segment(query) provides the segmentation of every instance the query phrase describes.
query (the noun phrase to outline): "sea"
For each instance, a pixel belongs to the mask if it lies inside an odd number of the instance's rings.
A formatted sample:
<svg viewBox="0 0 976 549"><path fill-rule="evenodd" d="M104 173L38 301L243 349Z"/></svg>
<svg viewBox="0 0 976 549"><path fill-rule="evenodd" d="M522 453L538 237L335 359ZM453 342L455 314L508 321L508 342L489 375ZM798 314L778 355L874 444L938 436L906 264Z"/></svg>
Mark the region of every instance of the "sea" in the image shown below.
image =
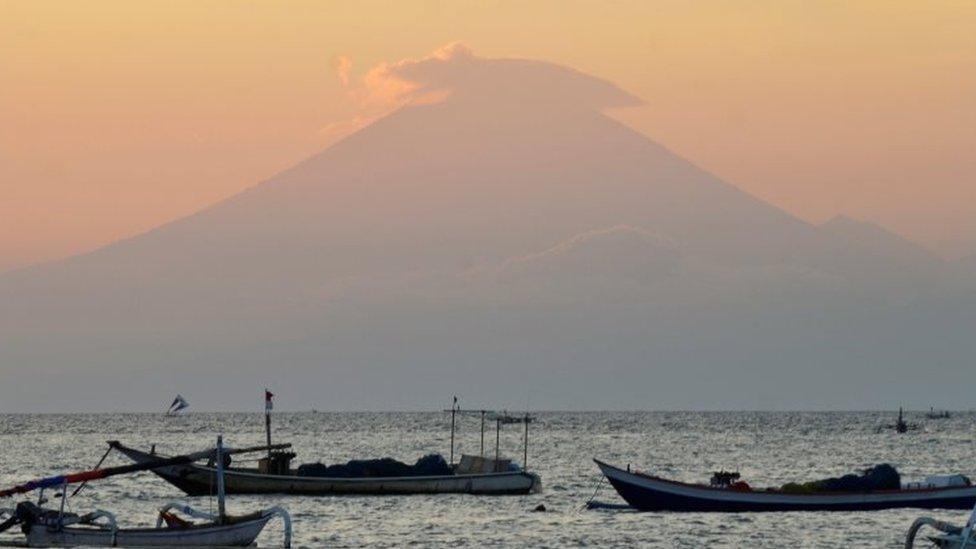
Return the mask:
<svg viewBox="0 0 976 549"><path fill-rule="evenodd" d="M928 420L922 412L908 413L906 419L919 428L902 435L882 427L895 422L896 414L886 412L539 412L529 431L528 467L542 476L543 492L525 496L484 497L461 495L363 497L231 496L227 512L243 513L274 505L286 506L292 516L294 547L760 547L903 547L906 530L916 517L926 515L964 525L968 511L897 510L854 513L769 513L763 514L641 513L615 505L624 503L601 477L592 458L684 481L707 482L713 470L737 470L755 488L853 473L883 462L896 466L905 481L942 473L976 474L976 412L956 412L948 419ZM217 434L223 434L227 445L239 447L264 444L264 413L190 413L180 416L125 414L0 415L0 484L4 488L30 479L94 467L112 439L170 454L200 450L214 444ZM321 461L328 464L363 458L390 457L411 463L426 453L450 453L450 416L439 412L309 412L273 414L274 442L291 442L298 455L295 464ZM122 526L154 525L158 507L170 501L184 501L201 510L215 509L217 503L209 496L189 498L149 472L95 481L68 502L68 509L82 513L98 508L114 512ZM480 419L461 415L457 421L455 455L481 453ZM520 425L502 426L500 445L503 455L523 461L523 432ZM277 520L257 539L260 547L280 546L283 534ZM494 454L494 431L489 424L484 452ZM127 463L122 456L112 454L105 466ZM0 541L16 540L16 529L0 535ZM590 500L610 505L590 510ZM17 500L3 500L0 507L11 507ZM534 512L541 503L547 511Z"/></svg>

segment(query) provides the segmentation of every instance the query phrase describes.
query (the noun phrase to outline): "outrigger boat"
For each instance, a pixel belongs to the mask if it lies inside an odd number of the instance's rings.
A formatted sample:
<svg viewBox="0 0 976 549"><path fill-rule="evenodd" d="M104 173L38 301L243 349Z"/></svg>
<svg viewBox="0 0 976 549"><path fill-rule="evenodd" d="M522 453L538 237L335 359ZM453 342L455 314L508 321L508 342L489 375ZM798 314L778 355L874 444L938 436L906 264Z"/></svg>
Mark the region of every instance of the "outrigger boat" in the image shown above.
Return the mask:
<svg viewBox="0 0 976 549"><path fill-rule="evenodd" d="M24 534L26 547L215 547L250 546L270 520L276 517L283 519L285 535L283 547L290 547L291 535L291 518L283 508L275 507L240 516L227 515L225 511L225 494L221 464L226 456L243 450L225 451L219 436L216 449L137 464L95 470L34 480L0 492L0 497L8 497L36 490L40 491L37 504L28 501L22 502L13 509L0 509L0 533L18 524ZM215 516L178 503L169 503L160 509L155 527L137 528L119 528L114 514L101 510L79 515L65 511L69 485L150 469L155 466L171 466L213 456L218 466L217 482L218 512ZM45 488L59 488L61 500L58 510L41 507L46 501L43 496ZM176 513L205 521L197 523L180 517Z"/></svg>
<svg viewBox="0 0 976 549"><path fill-rule="evenodd" d="M902 489L871 491L795 493L774 489L753 489L735 484L721 486L684 483L616 467L598 460L594 460L609 482L629 505L641 511L727 512L800 511L864 511L896 508L969 509L976 505L976 485L955 485L934 487L927 485L909 485Z"/></svg>
<svg viewBox="0 0 976 549"><path fill-rule="evenodd" d="M476 495L521 495L541 491L541 478L527 469L529 423L535 420L527 414L517 416L485 410L462 411L455 402L451 410L451 451L449 464L444 464L447 474L399 476L321 476L301 475L292 469L290 462L296 455L288 450L291 444L271 445L270 405L266 403L267 455L259 460L257 468L227 467L224 473L227 494L368 495L462 493ZM214 485L217 468L212 464L192 463L180 463L150 468L155 474L191 496L208 495ZM459 415L479 415L481 419L481 456L463 455L458 463L454 463L455 418ZM501 457L499 445L501 424L524 424L524 459L521 467ZM108 441L110 447L137 463L148 463L161 458L154 447L148 452L126 446L118 441ZM494 421L496 425L495 458L485 457L485 421Z"/></svg>

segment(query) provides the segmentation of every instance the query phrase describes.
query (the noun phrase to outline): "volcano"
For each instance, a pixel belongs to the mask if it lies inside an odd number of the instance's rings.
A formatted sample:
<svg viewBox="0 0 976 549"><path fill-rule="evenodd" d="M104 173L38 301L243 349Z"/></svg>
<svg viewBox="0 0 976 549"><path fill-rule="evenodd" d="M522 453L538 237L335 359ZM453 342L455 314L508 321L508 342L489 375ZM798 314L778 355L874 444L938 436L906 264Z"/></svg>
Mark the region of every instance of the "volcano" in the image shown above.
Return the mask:
<svg viewBox="0 0 976 549"><path fill-rule="evenodd" d="M854 238L843 223L813 226L724 182L608 116L605 110L641 104L640 100L608 82L551 63L513 59L484 59L458 46L430 58L387 66L382 74L410 90L405 105L300 164L205 210L87 254L0 276L0 363L8 381L0 391L4 410L32 409L39 394L57 393L64 408L132 407L193 386L217 406L237 407L256 386L273 385L318 408L422 407L450 392L487 394L506 403L531 398L539 405L609 407L680 406L679 395L710 395L708 405L744 405L757 395L782 394L787 373L827 388L834 373L856 367L850 383L826 400L844 403L874 379L882 362L905 376L904 363L887 344L919 327L910 320L889 323L893 311L916 310L942 282L942 261L896 239ZM960 340L938 350L950 376L968 345ZM882 347L866 358L849 338L856 333ZM942 337L954 338L952 326L973 313L965 306L954 312Z"/></svg>

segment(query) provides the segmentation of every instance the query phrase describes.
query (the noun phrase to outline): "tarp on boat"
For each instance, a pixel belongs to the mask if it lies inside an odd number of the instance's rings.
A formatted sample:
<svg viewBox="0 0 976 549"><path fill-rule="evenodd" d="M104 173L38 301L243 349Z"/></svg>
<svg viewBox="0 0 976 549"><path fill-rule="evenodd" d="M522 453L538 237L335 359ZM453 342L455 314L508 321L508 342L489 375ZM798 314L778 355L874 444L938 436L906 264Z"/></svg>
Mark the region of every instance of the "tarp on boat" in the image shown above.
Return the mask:
<svg viewBox="0 0 976 549"><path fill-rule="evenodd" d="M884 490L899 490L901 486L900 475L892 465L884 463L867 469L860 475L851 474L803 483L789 483L782 486L781 491L788 493L848 492L870 492Z"/></svg>
<svg viewBox="0 0 976 549"><path fill-rule="evenodd" d="M456 468L456 472L460 474L473 474L501 472L511 470L512 463L510 459L500 459L496 460L491 458L464 454Z"/></svg>
<svg viewBox="0 0 976 549"><path fill-rule="evenodd" d="M316 477L342 478L393 477L428 476L441 476L454 474L444 457L438 454L432 454L420 458L413 466L388 457L379 459L357 460L350 461L345 464L335 464L327 466L322 463L301 464L297 469L297 476Z"/></svg>

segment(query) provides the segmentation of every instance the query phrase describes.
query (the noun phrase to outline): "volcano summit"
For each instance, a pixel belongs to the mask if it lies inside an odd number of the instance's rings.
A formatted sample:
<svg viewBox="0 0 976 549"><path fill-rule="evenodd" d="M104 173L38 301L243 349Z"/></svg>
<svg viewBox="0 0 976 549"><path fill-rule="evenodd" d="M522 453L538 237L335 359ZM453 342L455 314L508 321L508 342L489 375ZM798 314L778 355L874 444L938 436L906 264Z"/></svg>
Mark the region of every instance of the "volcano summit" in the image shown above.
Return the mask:
<svg viewBox="0 0 976 549"><path fill-rule="evenodd" d="M910 404L919 379L947 380L944 401L917 404L949 406L961 398L974 346L968 330L976 319L973 278L895 236L845 220L816 227L741 191L606 115L605 109L640 105L640 100L606 81L555 64L517 59L483 59L456 45L426 59L386 65L369 74L370 93L396 96L402 106L295 167L203 211L81 256L0 275L0 400L3 411L35 409L41 393L64 409L141 408L171 393L199 391L217 407L244 408L255 386L274 385L293 401L321 408L424 408L454 392L534 408L615 408L856 407ZM871 392L884 379L886 395Z"/></svg>

